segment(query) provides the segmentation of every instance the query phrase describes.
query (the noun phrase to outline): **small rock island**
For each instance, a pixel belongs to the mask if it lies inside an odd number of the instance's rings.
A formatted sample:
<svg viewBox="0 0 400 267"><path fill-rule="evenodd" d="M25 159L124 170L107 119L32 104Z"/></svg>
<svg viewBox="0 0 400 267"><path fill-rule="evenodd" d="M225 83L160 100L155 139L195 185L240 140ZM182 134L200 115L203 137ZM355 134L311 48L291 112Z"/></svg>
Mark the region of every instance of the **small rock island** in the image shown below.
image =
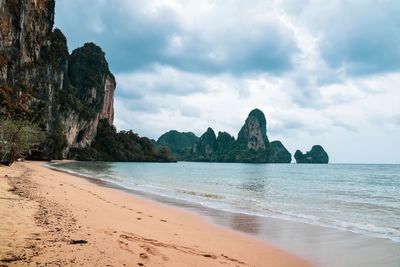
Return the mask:
<svg viewBox="0 0 400 267"><path fill-rule="evenodd" d="M310 151L309 151L304 154L299 150L295 151L294 158L295 158L297 163L304 163L323 164L327 164L329 161L329 157L327 153L323 148L322 146L318 145L314 145Z"/></svg>

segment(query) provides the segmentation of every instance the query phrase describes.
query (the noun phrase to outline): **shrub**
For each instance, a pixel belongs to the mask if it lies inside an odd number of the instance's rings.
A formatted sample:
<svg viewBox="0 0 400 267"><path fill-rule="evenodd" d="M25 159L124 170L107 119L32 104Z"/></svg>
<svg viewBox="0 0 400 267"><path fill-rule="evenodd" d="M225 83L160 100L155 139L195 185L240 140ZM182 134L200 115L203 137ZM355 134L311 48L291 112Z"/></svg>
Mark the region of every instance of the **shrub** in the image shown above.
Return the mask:
<svg viewBox="0 0 400 267"><path fill-rule="evenodd" d="M24 158L32 152L30 151L39 145L43 139L44 134L37 125L25 120L14 120L8 119L0 121L0 162L13 162L20 158Z"/></svg>

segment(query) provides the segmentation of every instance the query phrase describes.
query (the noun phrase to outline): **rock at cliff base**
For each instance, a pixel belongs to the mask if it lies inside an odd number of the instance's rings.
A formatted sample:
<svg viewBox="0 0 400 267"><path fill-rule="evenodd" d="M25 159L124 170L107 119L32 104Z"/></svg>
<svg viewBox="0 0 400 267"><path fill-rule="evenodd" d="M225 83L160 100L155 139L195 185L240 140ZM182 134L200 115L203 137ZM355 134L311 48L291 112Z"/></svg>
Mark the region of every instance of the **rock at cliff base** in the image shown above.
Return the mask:
<svg viewBox="0 0 400 267"><path fill-rule="evenodd" d="M291 154L284 146L280 141L274 141L272 142L271 143L271 148L273 152L272 153L271 157L271 161L275 163L291 163L292 158Z"/></svg>

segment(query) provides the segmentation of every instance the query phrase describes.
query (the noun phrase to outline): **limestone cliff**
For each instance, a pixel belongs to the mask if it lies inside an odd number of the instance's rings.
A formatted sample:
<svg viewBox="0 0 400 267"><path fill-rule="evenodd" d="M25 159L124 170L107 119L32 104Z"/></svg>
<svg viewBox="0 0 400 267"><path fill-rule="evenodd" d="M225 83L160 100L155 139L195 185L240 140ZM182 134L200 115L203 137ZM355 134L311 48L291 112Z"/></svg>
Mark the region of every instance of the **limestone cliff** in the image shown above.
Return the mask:
<svg viewBox="0 0 400 267"><path fill-rule="evenodd" d="M89 43L75 50L69 55L66 38L59 29L53 29L55 0L1 0L0 5L0 98L1 105L0 112L2 117L9 116L24 117L39 124L48 134L45 150L49 155L40 157L63 158L71 147L86 147L92 142L95 136L99 120L104 118L112 125L114 115L113 98L116 85L115 80L108 68L104 53L100 48L93 44Z"/></svg>
<svg viewBox="0 0 400 267"><path fill-rule="evenodd" d="M7 74L2 68L2 78L6 78L4 75L10 74L17 69L25 64L37 61L44 46L46 46L53 28L55 0L38 0L34 1L24 0L2 0L0 3L0 47L2 54L3 60L9 61L12 60L14 64L1 65L12 72Z"/></svg>
<svg viewBox="0 0 400 267"><path fill-rule="evenodd" d="M266 120L264 115L262 111L258 109L253 109L249 114L245 122L238 135L237 141L240 142L245 143L248 149L253 149L257 151L260 149L269 149L269 143L266 131Z"/></svg>
<svg viewBox="0 0 400 267"><path fill-rule="evenodd" d="M193 154L199 156L197 156L199 161L210 161L212 160L212 156L216 149L216 137L215 133L213 129L209 127L205 133L201 136L198 142L194 145L193 150Z"/></svg>
<svg viewBox="0 0 400 267"><path fill-rule="evenodd" d="M265 116L263 112L258 109L253 109L249 114L247 118L238 135L237 144L236 146L238 151L235 157L236 161L247 162L270 163L280 163L287 162L278 157L277 158L278 153L271 145L267 136L267 124Z"/></svg>
<svg viewBox="0 0 400 267"><path fill-rule="evenodd" d="M291 163L292 157L291 153L286 149L282 143L283 142L277 141L272 141L271 144L272 151L273 151L271 156L272 162L281 163Z"/></svg>
<svg viewBox="0 0 400 267"><path fill-rule="evenodd" d="M266 123L266 119L262 111L258 109L254 109L249 114L245 122L238 135L237 140L227 132L219 132L217 138L213 129L209 128L207 130L194 145L192 149L188 149L178 154L168 143L165 143L179 160L200 161L223 162L240 162L263 163L291 163L291 155L280 141L269 142L267 135Z"/></svg>
<svg viewBox="0 0 400 267"><path fill-rule="evenodd" d="M108 123L112 126L114 118L114 93L116 85L115 78L109 70L105 55L101 48L92 43L87 43L82 47L74 50L69 58L68 75L71 85L75 90L76 94L82 105L80 110L68 114L65 120L65 124L68 128L67 141L73 147L85 147L90 144L95 137L98 123L100 119L107 119Z"/></svg>

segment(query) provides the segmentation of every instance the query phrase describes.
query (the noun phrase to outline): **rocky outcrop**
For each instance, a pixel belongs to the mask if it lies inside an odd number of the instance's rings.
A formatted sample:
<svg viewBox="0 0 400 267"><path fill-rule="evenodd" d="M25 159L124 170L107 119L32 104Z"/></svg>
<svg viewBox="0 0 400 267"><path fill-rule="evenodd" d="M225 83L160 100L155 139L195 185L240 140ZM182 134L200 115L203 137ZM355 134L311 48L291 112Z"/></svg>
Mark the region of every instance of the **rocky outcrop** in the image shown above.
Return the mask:
<svg viewBox="0 0 400 267"><path fill-rule="evenodd" d="M270 143L272 150L271 161L277 163L291 163L292 157L291 153L288 151L280 141L273 141Z"/></svg>
<svg viewBox="0 0 400 267"><path fill-rule="evenodd" d="M296 151L294 156L295 158L297 163L312 163L327 164L329 161L329 157L327 153L323 148L322 146L318 145L314 145L311 150L307 152L304 154L299 150Z"/></svg>
<svg viewBox="0 0 400 267"><path fill-rule="evenodd" d="M53 29L55 0L1 0L0 5L0 112L1 116L22 116L38 124L48 132L48 139L44 145L45 150L50 158L60 158L66 155L70 147L86 147L95 139L99 119L107 119L109 124L113 124L114 114L113 98L116 85L114 77L110 71L103 50L91 42L75 50L69 55L66 38L59 29Z"/></svg>
<svg viewBox="0 0 400 267"><path fill-rule="evenodd" d="M213 129L209 127L205 133L201 136L198 142L194 145L193 150L193 154L197 156L199 161L211 161L212 159L213 154L216 150L216 137L215 133Z"/></svg>
<svg viewBox="0 0 400 267"><path fill-rule="evenodd" d="M240 162L263 163L291 163L291 155L280 141L275 141L270 143L267 136L266 121L265 117L262 111L258 109L254 109L249 114L245 122L238 135L237 140L227 132L219 132L216 138L215 133L210 127L206 131L194 145L192 149L189 149L178 155L175 154L178 160L201 161L224 162ZM166 143L170 148L174 154L174 148Z"/></svg>
<svg viewBox="0 0 400 267"><path fill-rule="evenodd" d="M83 148L90 144L96 135L97 126L100 119L106 119L111 126L113 124L114 116L114 93L116 84L115 79L108 67L104 52L96 45L92 43L86 43L84 46L73 51L69 59L68 75L71 86L76 89L76 94L81 104L75 108L79 111L74 114L78 116L71 116L70 112L64 123L69 130L67 136L68 141L70 146Z"/></svg>
<svg viewBox="0 0 400 267"><path fill-rule="evenodd" d="M234 146L235 142L235 138L228 133L226 132L219 132L216 141L217 150L222 153L229 153L230 149Z"/></svg>
<svg viewBox="0 0 400 267"><path fill-rule="evenodd" d="M260 149L266 149L269 147L269 143L266 131L266 120L264 115L262 111L258 109L253 109L249 114L245 122L238 135L238 142L246 144L247 148L257 151Z"/></svg>
<svg viewBox="0 0 400 267"><path fill-rule="evenodd" d="M179 159L187 154L188 150L191 150L196 143L200 139L196 135L191 132L181 132L174 130L172 130L160 136L156 143L160 147L164 146L170 149L171 152Z"/></svg>

